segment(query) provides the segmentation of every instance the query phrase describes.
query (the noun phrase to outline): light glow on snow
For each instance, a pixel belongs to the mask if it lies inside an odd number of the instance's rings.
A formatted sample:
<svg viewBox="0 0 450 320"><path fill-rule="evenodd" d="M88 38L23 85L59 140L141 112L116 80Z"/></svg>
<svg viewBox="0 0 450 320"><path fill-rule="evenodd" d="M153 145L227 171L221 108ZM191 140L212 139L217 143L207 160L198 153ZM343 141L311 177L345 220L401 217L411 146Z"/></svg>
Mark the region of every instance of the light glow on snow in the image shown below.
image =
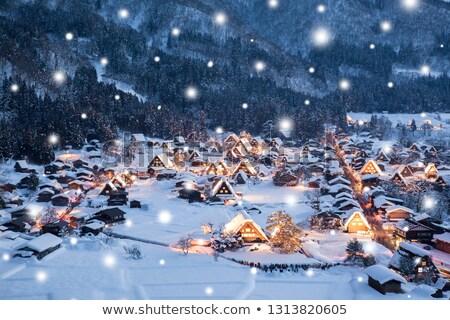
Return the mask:
<svg viewBox="0 0 450 320"><path fill-rule="evenodd" d="M132 220L128 219L127 219L125 223L125 226L129 228L133 226L133 224Z"/></svg>
<svg viewBox="0 0 450 320"><path fill-rule="evenodd" d="M101 58L100 63L103 67L104 66L108 65L109 61L106 57L102 57L104 58Z"/></svg>
<svg viewBox="0 0 450 320"><path fill-rule="evenodd" d="M330 235L334 236L335 234L336 236L336 231L335 230L331 230L330 233Z"/></svg>
<svg viewBox="0 0 450 320"><path fill-rule="evenodd" d="M11 91L14 92L14 93L19 91L19 86L16 84L12 84L10 88Z"/></svg>
<svg viewBox="0 0 450 320"><path fill-rule="evenodd" d="M190 86L185 89L185 97L189 100L193 100L197 99L198 95L198 90L197 88L193 86Z"/></svg>
<svg viewBox="0 0 450 320"><path fill-rule="evenodd" d="M309 73L315 73L315 68L313 67L311 67L308 69Z"/></svg>
<svg viewBox="0 0 450 320"><path fill-rule="evenodd" d="M420 70L421 74L425 76L429 76L431 71L430 66L425 64L426 65L422 65Z"/></svg>
<svg viewBox="0 0 450 320"><path fill-rule="evenodd" d="M316 7L316 11L319 13L324 13L326 10L326 6L324 4L320 4Z"/></svg>
<svg viewBox="0 0 450 320"><path fill-rule="evenodd" d="M293 195L287 195L285 198L285 200L286 204L290 206L295 205L298 201L297 197Z"/></svg>
<svg viewBox="0 0 450 320"><path fill-rule="evenodd" d="M127 9L123 8L118 11L118 16L122 19L127 19L129 16L129 11Z"/></svg>
<svg viewBox="0 0 450 320"><path fill-rule="evenodd" d="M390 88L393 88L394 87L394 83L392 82L388 82L387 86Z"/></svg>
<svg viewBox="0 0 450 320"><path fill-rule="evenodd" d="M81 116L82 119L87 119L87 114L86 113L82 113Z"/></svg>
<svg viewBox="0 0 450 320"><path fill-rule="evenodd" d="M371 190L370 187L366 186L365 188L364 186L363 192L369 192Z"/></svg>
<svg viewBox="0 0 450 320"><path fill-rule="evenodd" d="M62 71L57 71L53 73L53 79L56 83L61 84L65 82L66 78L66 74Z"/></svg>
<svg viewBox="0 0 450 320"><path fill-rule="evenodd" d="M47 280L48 276L46 272L42 271L38 271L35 276L36 280L41 283L45 282Z"/></svg>
<svg viewBox="0 0 450 320"><path fill-rule="evenodd" d="M172 216L170 212L168 211L160 211L158 215L158 222L162 224L167 224L171 222L172 218Z"/></svg>
<svg viewBox="0 0 450 320"><path fill-rule="evenodd" d="M375 49L376 45L373 43L372 42L369 46L369 47L371 50Z"/></svg>
<svg viewBox="0 0 450 320"><path fill-rule="evenodd" d="M381 31L386 32L388 32L392 30L392 25L390 21L383 21L380 23L380 27Z"/></svg>
<svg viewBox="0 0 450 320"><path fill-rule="evenodd" d="M155 62L160 62L160 57L159 56L155 56L154 59Z"/></svg>
<svg viewBox="0 0 450 320"><path fill-rule="evenodd" d="M310 102L311 103L309 99L306 99L304 102L304 104L308 106L309 104L310 106Z"/></svg>
<svg viewBox="0 0 450 320"><path fill-rule="evenodd" d="M385 146L383 149L384 153L391 153L392 151L392 147L388 146Z"/></svg>
<svg viewBox="0 0 450 320"><path fill-rule="evenodd" d="M256 61L254 65L255 70L258 72L263 72L266 67L265 63L262 61Z"/></svg>
<svg viewBox="0 0 450 320"><path fill-rule="evenodd" d="M175 27L173 29L172 27L171 34L172 36L176 37L180 36L181 32L181 30L179 28Z"/></svg>
<svg viewBox="0 0 450 320"><path fill-rule="evenodd" d="M210 60L209 62L208 60L207 66L208 68L212 68L214 66L214 62Z"/></svg>
<svg viewBox="0 0 450 320"><path fill-rule="evenodd" d="M157 108L157 110L161 110L162 106L160 105L158 105Z"/></svg>
<svg viewBox="0 0 450 320"><path fill-rule="evenodd" d="M340 79L339 86L340 90L345 91L349 90L351 86L351 84L349 80L347 79L342 79L341 81Z"/></svg>
<svg viewBox="0 0 450 320"><path fill-rule="evenodd" d="M115 256L111 254L109 254L104 257L103 262L104 266L111 268L115 266L117 261Z"/></svg>
<svg viewBox="0 0 450 320"><path fill-rule="evenodd" d="M357 278L358 282L363 282L363 277L360 276Z"/></svg>
<svg viewBox="0 0 450 320"><path fill-rule="evenodd" d="M409 11L413 11L417 9L420 5L421 1L419 0L401 0L402 7L406 10Z"/></svg>
<svg viewBox="0 0 450 320"><path fill-rule="evenodd" d="M314 270L313 269L310 269L306 270L306 274L309 278L310 277L314 276Z"/></svg>
<svg viewBox="0 0 450 320"><path fill-rule="evenodd" d="M279 4L279 0L268 0L267 3L269 7L273 9L278 8Z"/></svg>
<svg viewBox="0 0 450 320"><path fill-rule="evenodd" d="M118 94L114 96L114 98L116 101L120 100L120 94L119 96Z"/></svg>
<svg viewBox="0 0 450 320"><path fill-rule="evenodd" d="M205 288L205 294L209 296L210 296L212 295L214 291L212 287L209 287Z"/></svg>
<svg viewBox="0 0 450 320"><path fill-rule="evenodd" d="M421 262L421 258L417 257L415 260L415 263L418 264Z"/></svg>
<svg viewBox="0 0 450 320"><path fill-rule="evenodd" d="M327 28L323 27L318 27L312 31L312 41L314 46L321 48L327 47L330 43L332 38L330 32Z"/></svg>
<svg viewBox="0 0 450 320"><path fill-rule="evenodd" d="M358 123L359 127L360 126L364 125L364 121L363 120L359 120Z"/></svg>
<svg viewBox="0 0 450 320"><path fill-rule="evenodd" d="M253 275L256 275L258 271L257 268L253 267L250 269L250 273Z"/></svg>
<svg viewBox="0 0 450 320"><path fill-rule="evenodd" d="M250 106L246 103L243 103L242 106L243 109L246 109Z"/></svg>
<svg viewBox="0 0 450 320"><path fill-rule="evenodd" d="M9 254L5 253L2 255L2 260L6 262L10 260L10 258L11 258Z"/></svg>
<svg viewBox="0 0 450 320"><path fill-rule="evenodd" d="M166 263L164 259L161 259L159 262L160 265L165 265L165 263Z"/></svg>
<svg viewBox="0 0 450 320"><path fill-rule="evenodd" d="M74 36L71 32L69 32L65 34L65 38L68 42L69 41L73 40Z"/></svg>
<svg viewBox="0 0 450 320"><path fill-rule="evenodd" d="M70 244L72 245L76 245L78 243L78 239L73 237L71 237L70 240Z"/></svg>
<svg viewBox="0 0 450 320"><path fill-rule="evenodd" d="M217 25L223 25L227 23L228 19L227 15L223 12L219 12L215 14L214 19L214 23Z"/></svg>
<svg viewBox="0 0 450 320"><path fill-rule="evenodd" d="M222 127L217 127L215 130L216 133L219 134L223 134L224 131Z"/></svg>
<svg viewBox="0 0 450 320"><path fill-rule="evenodd" d="M376 246L374 242L370 241L363 243L364 252L370 254L374 254L376 251Z"/></svg>

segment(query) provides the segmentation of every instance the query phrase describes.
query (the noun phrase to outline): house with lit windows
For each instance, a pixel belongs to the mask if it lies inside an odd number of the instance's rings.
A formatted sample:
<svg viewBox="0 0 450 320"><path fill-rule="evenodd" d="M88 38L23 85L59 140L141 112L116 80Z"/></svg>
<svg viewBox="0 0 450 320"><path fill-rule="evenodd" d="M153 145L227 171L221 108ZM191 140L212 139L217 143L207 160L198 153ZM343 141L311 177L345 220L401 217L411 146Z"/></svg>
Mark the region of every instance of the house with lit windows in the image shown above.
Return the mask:
<svg viewBox="0 0 450 320"><path fill-rule="evenodd" d="M349 233L353 233L366 234L370 232L371 228L370 224L368 222L364 216L360 211L355 211L345 220L344 227L345 231Z"/></svg>
<svg viewBox="0 0 450 320"><path fill-rule="evenodd" d="M364 165L360 172L360 175L369 175L376 174L381 175L382 173L381 169L380 168L375 161L371 159Z"/></svg>
<svg viewBox="0 0 450 320"><path fill-rule="evenodd" d="M149 168L156 167L162 167L166 169L173 167L173 163L172 162L169 158L167 154L163 153L160 154L155 156L148 166Z"/></svg>
<svg viewBox="0 0 450 320"><path fill-rule="evenodd" d="M222 178L217 179L214 183L209 193L209 199L210 203L222 203L236 198L236 194L233 188L226 178L222 176Z"/></svg>
<svg viewBox="0 0 450 320"><path fill-rule="evenodd" d="M245 243L257 243L264 242L268 241L268 238L260 226L252 219L248 213L244 211L240 211L230 222L225 225L224 232L226 234L240 234L242 238Z"/></svg>

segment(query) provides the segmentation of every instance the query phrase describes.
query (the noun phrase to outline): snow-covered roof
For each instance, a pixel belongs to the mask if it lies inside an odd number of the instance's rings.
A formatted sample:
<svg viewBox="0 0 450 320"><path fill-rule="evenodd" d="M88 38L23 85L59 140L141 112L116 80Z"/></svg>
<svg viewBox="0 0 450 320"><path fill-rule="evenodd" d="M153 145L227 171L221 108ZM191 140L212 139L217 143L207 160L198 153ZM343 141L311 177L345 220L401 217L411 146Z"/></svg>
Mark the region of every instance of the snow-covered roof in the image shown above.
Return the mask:
<svg viewBox="0 0 450 320"><path fill-rule="evenodd" d="M60 245L63 241L58 237L50 233L47 233L31 240L27 243L25 244L23 248L28 248L37 252L42 252L50 248Z"/></svg>
<svg viewBox="0 0 450 320"><path fill-rule="evenodd" d="M407 283L405 279L401 276L392 270L384 266L380 265L374 265L365 269L365 271L364 271L367 275L381 284L385 284L385 283L393 280L396 281L406 284Z"/></svg>
<svg viewBox="0 0 450 320"><path fill-rule="evenodd" d="M48 188L42 188L38 193L38 194L42 194L47 193L53 194L55 193L52 189Z"/></svg>
<svg viewBox="0 0 450 320"><path fill-rule="evenodd" d="M28 162L27 164L26 160L19 160L15 162L17 163L15 164L17 164L23 169L28 168Z"/></svg>
<svg viewBox="0 0 450 320"><path fill-rule="evenodd" d="M371 229L371 227L370 225L364 216L360 211L354 211L346 220L344 226L346 229L353 218L357 215L359 215L361 219L368 229Z"/></svg>
<svg viewBox="0 0 450 320"><path fill-rule="evenodd" d="M411 244L407 242L400 242L399 247L399 249L403 249L417 256L421 257L428 256L430 255L428 251L425 250Z"/></svg>
<svg viewBox="0 0 450 320"><path fill-rule="evenodd" d="M331 185L332 185L338 182L343 183L349 185L351 185L351 182L348 180L340 176L337 177L333 179L328 182L330 186Z"/></svg>
<svg viewBox="0 0 450 320"><path fill-rule="evenodd" d="M269 240L268 239L261 227L257 224L254 221L247 212L243 211L240 211L230 222L225 225L224 231L226 234L230 234L234 233L239 232L244 225L248 222L252 224L252 225L261 235L261 236L265 238L265 240Z"/></svg>
<svg viewBox="0 0 450 320"><path fill-rule="evenodd" d="M135 141L140 142L146 142L146 139L144 135L142 134L132 134L132 138L133 137Z"/></svg>
<svg viewBox="0 0 450 320"><path fill-rule="evenodd" d="M385 209L386 213L390 213L395 211L400 210L408 212L411 214L415 212L409 208L408 208L404 206L398 205L393 205L395 206L391 206Z"/></svg>
<svg viewBox="0 0 450 320"><path fill-rule="evenodd" d="M450 243L450 232L446 232L446 233L435 235L434 237L439 240L443 242Z"/></svg>

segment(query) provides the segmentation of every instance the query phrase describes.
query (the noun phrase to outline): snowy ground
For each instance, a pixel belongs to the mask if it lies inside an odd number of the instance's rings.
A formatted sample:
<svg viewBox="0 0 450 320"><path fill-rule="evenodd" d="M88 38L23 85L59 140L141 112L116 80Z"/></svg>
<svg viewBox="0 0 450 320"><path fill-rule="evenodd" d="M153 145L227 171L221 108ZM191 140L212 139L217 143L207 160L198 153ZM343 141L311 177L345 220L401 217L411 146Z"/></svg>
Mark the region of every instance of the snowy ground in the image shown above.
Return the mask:
<svg viewBox="0 0 450 320"><path fill-rule="evenodd" d="M172 248L126 240L110 239L106 245L100 236L96 238L77 238L77 244L71 244L70 239L65 239L63 248L46 257L42 261L14 259L0 262L0 299L409 299L427 299L433 290L427 287L417 287L407 288L407 293L400 295L382 295L369 287L362 269L353 267L339 266L326 270L313 269L309 272L291 273L266 273L259 271L255 274L252 269L220 257L216 262L209 248L199 247L186 256ZM127 213L127 223L112 228L114 232L139 238L172 244L184 235L200 233L200 225L205 222L211 222L216 226L226 223L235 215L235 209L223 206L209 206L205 204L190 204L176 197L171 191L174 182L148 180L139 182L130 189L130 198L140 200L144 205L148 205L148 210L123 208ZM271 252L245 252L249 250L223 254L224 257L263 263L297 263L342 262L346 243L353 236L339 232L333 235L308 232L303 242L305 250L311 258L302 254L282 255ZM251 200L258 204L263 213L252 215L255 221L264 227L268 215L277 209L284 209L295 217L296 221L303 221L313 212L305 203L305 188L274 188L268 180L260 184L240 187L246 200ZM128 259L123 248L135 243L139 245L144 256L142 260ZM384 263L389 256L385 248L375 244L367 238L360 238L371 245L379 262ZM162 222L161 217L169 218Z"/></svg>

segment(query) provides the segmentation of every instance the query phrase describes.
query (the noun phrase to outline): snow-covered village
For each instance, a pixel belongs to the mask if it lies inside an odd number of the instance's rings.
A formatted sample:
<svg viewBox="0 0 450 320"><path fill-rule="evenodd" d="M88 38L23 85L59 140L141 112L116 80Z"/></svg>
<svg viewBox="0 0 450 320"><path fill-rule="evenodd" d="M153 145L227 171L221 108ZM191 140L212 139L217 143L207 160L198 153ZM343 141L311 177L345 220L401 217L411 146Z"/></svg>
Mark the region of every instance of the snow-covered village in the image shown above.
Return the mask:
<svg viewBox="0 0 450 320"><path fill-rule="evenodd" d="M427 299L447 297L450 286L450 222L447 215L450 168L448 124L432 115L418 115L417 132L412 132L413 115L406 124L387 128L389 116L348 115L348 132L330 128L320 140L309 140L302 144L289 138L291 122L283 119L278 137L254 137L244 131L236 133L226 132L221 128L202 138L195 132L185 137L177 136L169 140L147 137L140 133L123 133L123 139L103 143L96 139L90 140L79 150L66 146L57 151L55 160L44 166L35 166L23 160L2 163L2 202L0 236L2 298L153 299L169 298L200 299L233 299L237 298L266 299L316 298L321 299ZM406 146L394 140L380 140L389 129L390 135L418 141ZM431 125L430 134L421 132L419 122ZM446 139L437 139L442 130L447 132ZM58 144L57 136L51 136L52 142Z"/></svg>
<svg viewBox="0 0 450 320"><path fill-rule="evenodd" d="M441 301L450 299L450 29L450 0L79 0L0 0L0 300L221 300L380 300L420 300Z"/></svg>

